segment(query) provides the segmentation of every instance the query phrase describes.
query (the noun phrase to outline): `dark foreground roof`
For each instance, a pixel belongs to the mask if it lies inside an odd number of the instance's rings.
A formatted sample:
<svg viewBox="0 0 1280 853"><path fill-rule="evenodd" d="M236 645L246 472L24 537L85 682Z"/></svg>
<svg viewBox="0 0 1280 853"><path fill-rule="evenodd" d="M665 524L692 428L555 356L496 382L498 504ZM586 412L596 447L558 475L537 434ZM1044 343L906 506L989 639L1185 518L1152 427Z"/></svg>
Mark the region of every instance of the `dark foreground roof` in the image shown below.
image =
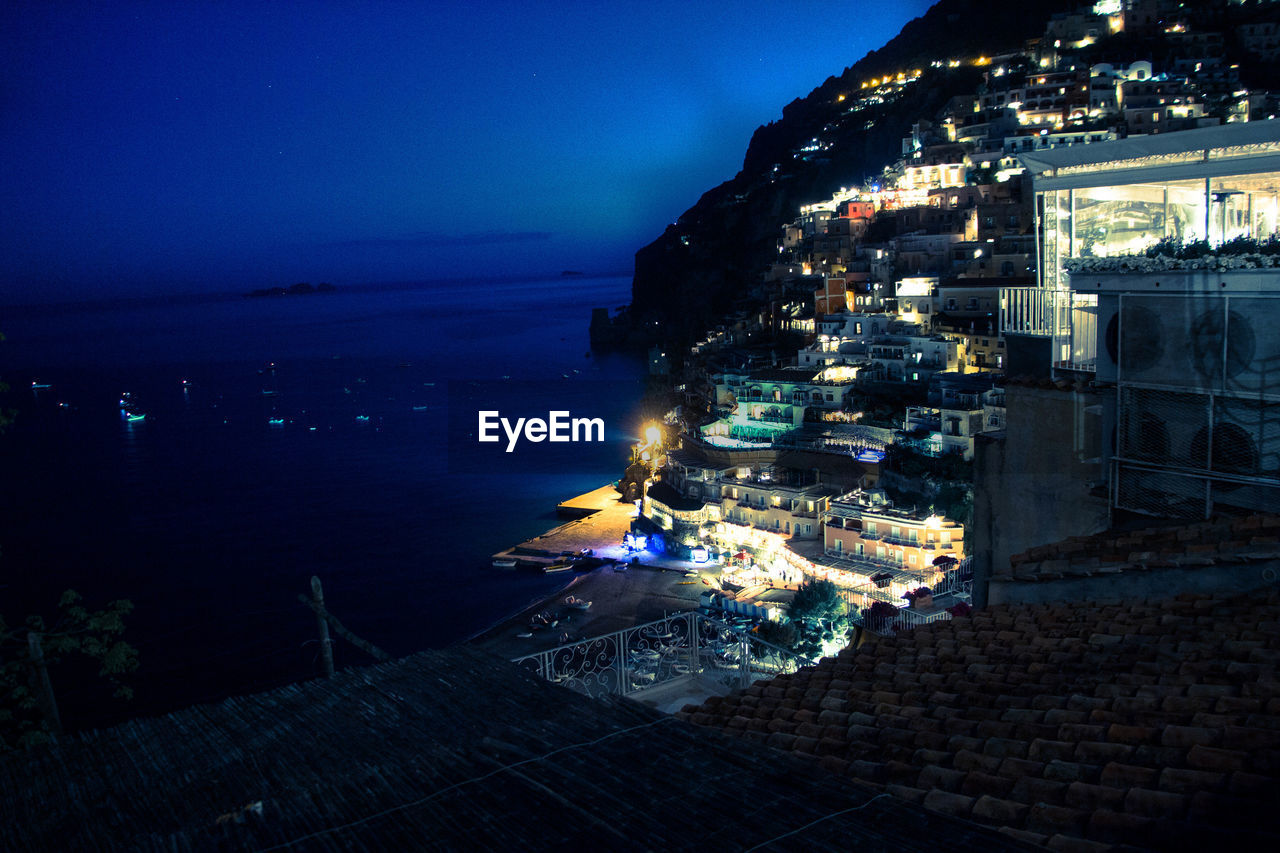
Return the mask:
<svg viewBox="0 0 1280 853"><path fill-rule="evenodd" d="M1248 595L1182 595L1175 599L995 606L824 659L819 665L680 712L692 722L789 750L821 756L823 762L908 801L991 825L1022 839L1064 850L1102 850L1115 844L1138 848L1216 850L1275 849L1280 845L1280 679L1280 594L1273 588Z"/></svg>
<svg viewBox="0 0 1280 853"><path fill-rule="evenodd" d="M396 662L340 673L331 681L315 681L135 722L0 759L0 850L518 850L561 849L738 851L766 843L769 850L850 850L1025 849L990 830L901 802L802 759L695 727L628 700L595 701L532 677L509 663L469 648L418 654Z"/></svg>

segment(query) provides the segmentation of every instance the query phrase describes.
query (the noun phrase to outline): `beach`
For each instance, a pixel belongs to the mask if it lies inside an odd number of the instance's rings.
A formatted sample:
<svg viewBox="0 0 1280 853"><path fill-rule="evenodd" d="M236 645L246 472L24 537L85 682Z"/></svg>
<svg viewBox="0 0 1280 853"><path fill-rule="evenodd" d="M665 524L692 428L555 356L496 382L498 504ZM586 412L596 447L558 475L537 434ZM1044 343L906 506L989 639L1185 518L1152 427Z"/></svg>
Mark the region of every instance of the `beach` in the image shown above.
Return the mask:
<svg viewBox="0 0 1280 853"><path fill-rule="evenodd" d="M605 563L589 571L566 576L566 586L471 638L467 642L510 660L574 641L608 634L699 606L701 593L712 587L701 571L708 566L643 553L632 564L633 554L620 544L638 510L633 503L620 502L612 486L606 486L560 504L561 514L589 513L495 555L499 558L514 557L529 565L550 563L564 551L576 552L588 549ZM529 631L530 621L545 612L558 624ZM592 602L583 612L566 606L568 597Z"/></svg>

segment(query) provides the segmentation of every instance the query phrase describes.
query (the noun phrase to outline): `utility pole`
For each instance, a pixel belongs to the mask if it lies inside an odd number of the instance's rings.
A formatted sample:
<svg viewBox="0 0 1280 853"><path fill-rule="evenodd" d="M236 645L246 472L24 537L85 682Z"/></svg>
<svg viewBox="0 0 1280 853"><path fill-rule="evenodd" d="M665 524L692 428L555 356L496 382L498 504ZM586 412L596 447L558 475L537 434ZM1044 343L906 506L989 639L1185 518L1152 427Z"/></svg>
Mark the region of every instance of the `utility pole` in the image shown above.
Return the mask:
<svg viewBox="0 0 1280 853"><path fill-rule="evenodd" d="M325 609L321 582L317 576L312 576L311 580L312 600L312 607L316 614L320 640L320 644L323 673L326 678L331 678L334 673L333 651Z"/></svg>
<svg viewBox="0 0 1280 853"><path fill-rule="evenodd" d="M34 672L34 686L40 708L50 731L56 735L61 735L63 730L42 647L41 634L32 631L28 635L28 645Z"/></svg>

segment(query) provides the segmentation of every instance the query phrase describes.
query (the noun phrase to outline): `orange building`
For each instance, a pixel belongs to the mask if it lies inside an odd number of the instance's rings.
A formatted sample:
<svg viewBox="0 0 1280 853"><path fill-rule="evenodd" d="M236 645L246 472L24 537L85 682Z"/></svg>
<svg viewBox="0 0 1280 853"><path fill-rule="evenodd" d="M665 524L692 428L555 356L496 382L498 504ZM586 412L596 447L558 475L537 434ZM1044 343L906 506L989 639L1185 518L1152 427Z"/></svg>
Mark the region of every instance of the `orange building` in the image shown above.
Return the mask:
<svg viewBox="0 0 1280 853"><path fill-rule="evenodd" d="M923 517L907 510L895 508L879 491L858 490L832 502L824 517L824 550L827 555L886 567L922 571L930 571L937 557L946 556L959 560L964 558L964 529L962 525L938 515Z"/></svg>

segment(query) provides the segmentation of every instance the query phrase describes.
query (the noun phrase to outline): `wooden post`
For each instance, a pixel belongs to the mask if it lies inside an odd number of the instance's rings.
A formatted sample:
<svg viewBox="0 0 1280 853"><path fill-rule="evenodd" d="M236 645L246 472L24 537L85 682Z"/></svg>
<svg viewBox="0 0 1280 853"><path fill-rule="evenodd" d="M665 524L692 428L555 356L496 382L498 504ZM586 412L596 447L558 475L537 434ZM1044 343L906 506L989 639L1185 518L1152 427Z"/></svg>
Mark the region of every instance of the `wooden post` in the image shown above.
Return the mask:
<svg viewBox="0 0 1280 853"><path fill-rule="evenodd" d="M28 635L29 650L34 671L34 685L40 709L51 732L57 736L63 733L60 717L43 653L40 634L31 631Z"/></svg>
<svg viewBox="0 0 1280 853"><path fill-rule="evenodd" d="M328 678L333 676L334 670L332 643L329 632L328 623L325 617L325 610L321 582L317 576L311 577L312 600L313 608L316 612L320 641L322 665L324 676Z"/></svg>

